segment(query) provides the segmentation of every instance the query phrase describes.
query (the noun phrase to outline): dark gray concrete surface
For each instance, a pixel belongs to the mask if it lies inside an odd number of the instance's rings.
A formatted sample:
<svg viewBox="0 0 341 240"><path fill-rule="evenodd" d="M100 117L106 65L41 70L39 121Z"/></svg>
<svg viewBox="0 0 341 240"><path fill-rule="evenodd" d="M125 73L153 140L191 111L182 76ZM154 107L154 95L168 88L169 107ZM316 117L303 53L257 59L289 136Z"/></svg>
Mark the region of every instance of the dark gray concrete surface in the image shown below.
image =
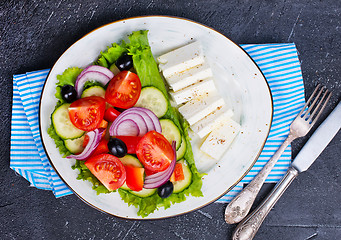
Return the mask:
<svg viewBox="0 0 341 240"><path fill-rule="evenodd" d="M0 129L0 239L211 239L226 239L230 238L235 226L226 224L223 219L225 204L214 203L199 210L182 216L156 221L127 221L101 213L85 204L74 195L56 199L51 192L31 188L26 180L14 173L9 167L10 125L12 94L12 75L51 67L63 52L74 42L90 31L102 25L119 19L142 15L172 15L188 18L213 27L237 43L280 43L295 42L299 51L306 91L306 95L310 95L317 82L323 83L335 92L322 119L333 109L340 100L341 80L341 2L333 0L319 1L297 0L251 1L194 0L186 1L138 1L134 0L116 1L91 1L87 0L63 1L19 0L13 1L1 0L0 5L0 87L1 104L0 117L2 121ZM299 176L279 201L264 222L255 239L287 239L291 240L326 239L341 239L341 178L340 174L341 158L341 133L338 134L308 171ZM293 143L294 157L309 137L305 137ZM263 198L273 185L266 185L259 199Z"/></svg>

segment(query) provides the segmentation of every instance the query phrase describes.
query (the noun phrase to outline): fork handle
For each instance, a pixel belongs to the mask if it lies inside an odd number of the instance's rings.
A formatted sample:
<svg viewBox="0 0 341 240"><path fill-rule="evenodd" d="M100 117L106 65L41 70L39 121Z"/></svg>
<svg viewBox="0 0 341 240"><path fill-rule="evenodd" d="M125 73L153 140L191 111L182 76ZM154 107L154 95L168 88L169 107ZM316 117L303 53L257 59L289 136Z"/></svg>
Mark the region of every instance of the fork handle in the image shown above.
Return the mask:
<svg viewBox="0 0 341 240"><path fill-rule="evenodd" d="M232 237L232 240L250 240L254 237L265 218L268 214L272 208L282 195L284 192L296 177L299 172L295 168L291 167L288 170L288 171L284 177L278 182L274 188L263 202L246 218L238 225Z"/></svg>
<svg viewBox="0 0 341 240"><path fill-rule="evenodd" d="M225 213L225 221L230 224L238 223L244 218L245 218L249 211L264 182L276 163L279 158L290 143L296 138L293 134L289 133L287 138L273 156L251 182L232 200L226 208Z"/></svg>

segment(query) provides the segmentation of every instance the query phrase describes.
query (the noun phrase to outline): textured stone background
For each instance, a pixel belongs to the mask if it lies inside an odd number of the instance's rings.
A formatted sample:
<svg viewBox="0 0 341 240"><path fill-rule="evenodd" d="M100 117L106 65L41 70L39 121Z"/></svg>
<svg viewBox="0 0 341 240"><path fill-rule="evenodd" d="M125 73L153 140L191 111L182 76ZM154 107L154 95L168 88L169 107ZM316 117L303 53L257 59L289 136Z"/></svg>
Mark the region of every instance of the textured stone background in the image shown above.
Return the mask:
<svg viewBox="0 0 341 240"><path fill-rule="evenodd" d="M210 26L224 34L237 43L280 43L295 42L300 54L306 94L310 95L317 82L324 83L334 94L323 119L340 100L341 80L341 2L333 0L319 1L297 0L251 1L194 0L186 1L138 1L134 0L116 1L91 1L87 0L59 1L11 1L1 0L0 5L0 87L1 104L0 117L2 121L0 129L0 146L2 150L0 156L0 239L211 239L229 239L235 226L226 224L223 219L224 204L212 204L194 212L178 217L156 221L127 221L101 213L85 204L74 195L56 199L51 192L30 188L28 182L13 172L9 167L10 126L12 89L12 75L40 69L49 68L70 45L90 31L102 25L119 19L142 15L171 15L188 18ZM264 239L340 239L341 233L341 178L340 174L341 134L340 132L308 171L300 175L286 192L266 219L255 238L259 240ZM304 137L293 144L294 157L308 138ZM259 199L263 198L273 185L265 186Z"/></svg>

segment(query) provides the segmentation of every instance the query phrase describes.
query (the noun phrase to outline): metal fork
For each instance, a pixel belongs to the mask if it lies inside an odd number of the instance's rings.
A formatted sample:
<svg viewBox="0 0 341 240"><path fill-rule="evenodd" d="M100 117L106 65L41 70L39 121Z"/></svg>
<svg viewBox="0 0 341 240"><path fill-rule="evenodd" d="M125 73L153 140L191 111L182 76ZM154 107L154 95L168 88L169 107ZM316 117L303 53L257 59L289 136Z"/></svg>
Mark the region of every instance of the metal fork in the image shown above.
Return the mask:
<svg viewBox="0 0 341 240"><path fill-rule="evenodd" d="M287 138L273 156L263 168L256 176L227 206L225 212L225 221L230 224L238 223L245 218L249 211L264 182L279 158L287 147L294 139L305 136L316 122L326 105L330 97L331 93L323 86L319 84L302 109L291 124L289 134ZM322 93L323 94L320 100L319 99Z"/></svg>

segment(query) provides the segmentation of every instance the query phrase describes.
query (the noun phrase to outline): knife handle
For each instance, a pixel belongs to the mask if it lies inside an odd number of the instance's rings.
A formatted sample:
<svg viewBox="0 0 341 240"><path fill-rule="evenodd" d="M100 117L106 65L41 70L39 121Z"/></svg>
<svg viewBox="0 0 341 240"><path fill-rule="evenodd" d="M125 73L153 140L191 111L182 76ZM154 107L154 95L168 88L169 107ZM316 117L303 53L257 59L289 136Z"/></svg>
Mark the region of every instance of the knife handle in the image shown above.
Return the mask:
<svg viewBox="0 0 341 240"><path fill-rule="evenodd" d="M258 207L242 221L240 223L237 227L233 235L232 240L250 240L254 237L265 218L268 214L272 208L295 178L296 178L299 172L294 168L290 167L287 172L285 176L278 182L274 188Z"/></svg>

